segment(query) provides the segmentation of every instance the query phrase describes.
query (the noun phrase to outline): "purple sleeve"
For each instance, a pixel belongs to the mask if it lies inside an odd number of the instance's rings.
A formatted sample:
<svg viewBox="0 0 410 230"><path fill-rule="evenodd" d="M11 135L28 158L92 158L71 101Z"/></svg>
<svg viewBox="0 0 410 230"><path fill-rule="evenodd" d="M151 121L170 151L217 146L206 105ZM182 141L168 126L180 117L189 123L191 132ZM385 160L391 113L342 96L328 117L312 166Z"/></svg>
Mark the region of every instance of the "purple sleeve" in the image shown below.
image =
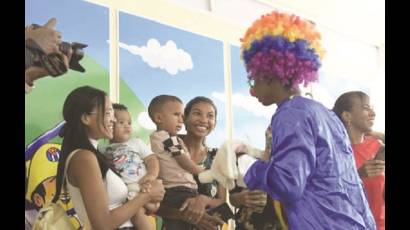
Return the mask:
<svg viewBox="0 0 410 230"><path fill-rule="evenodd" d="M273 198L278 200L290 202L298 199L304 191L307 179L310 175L314 167L316 158L315 155L315 145L314 138L311 127L305 119L297 119L297 117L288 114L281 122L278 117L272 125L272 150L269 162L257 161L252 165L245 175L244 180L249 189L259 189L267 192Z"/></svg>
<svg viewBox="0 0 410 230"><path fill-rule="evenodd" d="M257 161L253 163L246 173L244 177L244 180L246 184L248 189L253 190L255 189L266 190L262 188L263 180L263 178L265 174L265 172L269 166L269 164L261 160L257 160Z"/></svg>

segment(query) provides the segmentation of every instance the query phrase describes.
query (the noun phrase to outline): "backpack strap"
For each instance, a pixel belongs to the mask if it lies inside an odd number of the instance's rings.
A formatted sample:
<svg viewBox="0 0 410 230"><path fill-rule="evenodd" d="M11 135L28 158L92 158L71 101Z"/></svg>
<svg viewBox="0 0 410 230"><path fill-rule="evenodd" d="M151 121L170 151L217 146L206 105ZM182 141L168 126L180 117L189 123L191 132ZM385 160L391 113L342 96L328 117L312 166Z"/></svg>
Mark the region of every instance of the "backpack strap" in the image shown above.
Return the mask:
<svg viewBox="0 0 410 230"><path fill-rule="evenodd" d="M63 182L67 181L66 180L67 175L67 171L69 164L69 163L71 159L74 155L76 153L81 149L77 149L73 151L72 152L69 156L68 156L66 161L65 163L65 167L63 177Z"/></svg>
<svg viewBox="0 0 410 230"><path fill-rule="evenodd" d="M67 190L66 186L67 180L67 172L69 164L69 163L71 159L80 149L75 149L77 150L72 151L70 155L68 156L66 161L65 164L64 172L63 177L63 185L65 188L65 190Z"/></svg>
<svg viewBox="0 0 410 230"><path fill-rule="evenodd" d="M72 151L67 158L66 163L63 174L62 183L61 188L56 188L56 193L53 198L51 202L54 203L56 203L58 201L60 194L61 196L61 191L63 187L66 189L66 180L67 168L71 159L74 155L74 154L80 150L81 149L77 149L73 151Z"/></svg>

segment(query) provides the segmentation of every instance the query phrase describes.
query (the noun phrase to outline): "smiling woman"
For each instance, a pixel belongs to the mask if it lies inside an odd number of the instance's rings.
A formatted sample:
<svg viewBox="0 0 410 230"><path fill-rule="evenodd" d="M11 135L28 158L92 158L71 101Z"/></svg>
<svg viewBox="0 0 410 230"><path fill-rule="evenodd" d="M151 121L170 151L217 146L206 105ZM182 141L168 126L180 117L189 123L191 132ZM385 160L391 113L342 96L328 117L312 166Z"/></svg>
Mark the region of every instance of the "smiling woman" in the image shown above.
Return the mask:
<svg viewBox="0 0 410 230"><path fill-rule="evenodd" d="M336 100L333 110L343 122L345 126L351 142L357 169L362 180L366 191L368 201L377 225L378 230L385 230L385 204L384 197L385 175L384 144L377 139L366 134L372 133L372 128L376 114L370 103L370 99L368 95L360 91L351 91L343 94ZM377 155L379 151L382 155Z"/></svg>
<svg viewBox="0 0 410 230"><path fill-rule="evenodd" d="M63 107L63 116L66 122L60 133L63 138L62 148L58 166L56 193L53 201L58 200L63 184L63 172L67 171L67 188L71 196L75 209L81 220L86 225L85 229L108 229L127 228L133 226L129 220L145 204L150 201L159 202L163 197L164 192L162 183L158 181L149 182L141 187L150 189L149 193L139 193L132 199L125 203L127 196L127 187L97 149L98 140L104 138L113 139L113 124L115 120L111 102L104 91L88 86L75 88L67 97Z"/></svg>
<svg viewBox="0 0 410 230"><path fill-rule="evenodd" d="M226 198L226 190L215 181L208 183L201 183L197 180L199 195L196 195L183 201L182 206L177 207L162 203L159 210L159 215L163 217L165 221L165 226L171 229L193 229L195 225L201 229L216 229L219 225L224 224L219 219L212 216L206 212L208 208L214 208L225 202ZM206 144L206 137L214 130L216 123L217 109L212 100L205 97L196 97L187 103L184 112L184 121L187 133L186 135L180 135L184 148L188 151L191 158L195 165L203 169L210 169L217 149L209 148Z"/></svg>

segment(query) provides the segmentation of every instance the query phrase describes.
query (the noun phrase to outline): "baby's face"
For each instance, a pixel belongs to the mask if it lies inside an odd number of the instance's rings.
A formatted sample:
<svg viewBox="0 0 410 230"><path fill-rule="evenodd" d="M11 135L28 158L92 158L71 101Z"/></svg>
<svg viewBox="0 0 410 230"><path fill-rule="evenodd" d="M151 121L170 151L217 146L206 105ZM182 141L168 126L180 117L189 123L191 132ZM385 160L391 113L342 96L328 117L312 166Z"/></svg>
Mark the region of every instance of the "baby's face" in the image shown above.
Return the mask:
<svg viewBox="0 0 410 230"><path fill-rule="evenodd" d="M182 129L183 125L183 106L181 103L177 102L170 101L170 102L165 103L160 113L160 121L158 124L160 129L167 131L171 135L177 135L178 132Z"/></svg>
<svg viewBox="0 0 410 230"><path fill-rule="evenodd" d="M114 124L114 134L113 141L119 143L125 142L129 140L131 138L132 132L132 124L131 117L128 111L124 110L115 110L115 113L116 121Z"/></svg>

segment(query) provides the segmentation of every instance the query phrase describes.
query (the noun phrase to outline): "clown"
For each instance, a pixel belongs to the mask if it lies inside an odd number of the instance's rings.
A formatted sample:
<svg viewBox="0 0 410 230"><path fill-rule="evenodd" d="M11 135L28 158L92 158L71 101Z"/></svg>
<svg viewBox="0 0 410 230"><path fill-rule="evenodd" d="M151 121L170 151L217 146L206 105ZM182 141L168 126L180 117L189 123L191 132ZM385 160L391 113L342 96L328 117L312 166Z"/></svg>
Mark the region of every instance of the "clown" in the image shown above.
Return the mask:
<svg viewBox="0 0 410 230"><path fill-rule="evenodd" d="M244 177L244 181L247 187L252 190L257 189L265 191L272 199L280 201L287 218L289 229L296 230L347 229L376 229L374 219L370 211L355 165L351 147L345 128L336 115L321 104L313 100L299 96L299 84L306 85L318 79L318 72L324 52L320 44L320 35L315 29L313 24L294 15L276 12L272 12L255 21L242 39L241 54L245 64L251 89L251 94L257 98L260 103L267 106L275 103L278 107L271 120L272 140L271 151L262 159L256 160L247 170Z"/></svg>

